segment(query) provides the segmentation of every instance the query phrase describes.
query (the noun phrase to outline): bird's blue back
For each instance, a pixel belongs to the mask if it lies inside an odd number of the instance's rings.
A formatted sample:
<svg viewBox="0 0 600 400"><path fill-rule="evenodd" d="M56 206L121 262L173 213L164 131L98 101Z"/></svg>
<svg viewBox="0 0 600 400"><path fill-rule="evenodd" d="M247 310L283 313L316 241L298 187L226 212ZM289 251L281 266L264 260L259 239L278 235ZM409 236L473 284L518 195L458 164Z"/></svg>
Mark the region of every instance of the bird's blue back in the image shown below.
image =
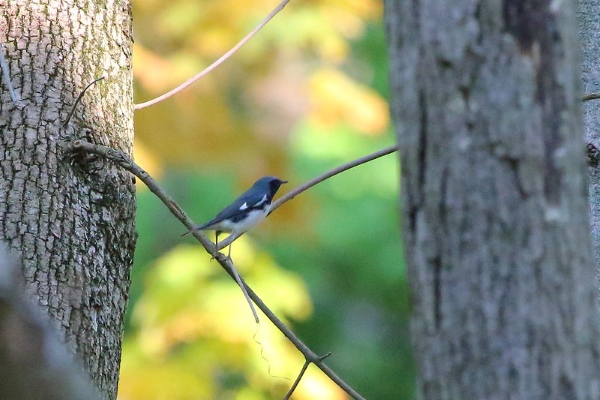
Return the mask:
<svg viewBox="0 0 600 400"><path fill-rule="evenodd" d="M198 229L203 229L215 224L224 220L230 220L235 223L245 218L249 211L263 209L271 203L273 198L279 187L279 185L272 186L272 182L283 182L274 177L268 176L260 179L249 189L241 195L231 204L218 213L215 218L200 226ZM240 209L245 202L247 207ZM266 200L263 200L265 196L266 194Z"/></svg>

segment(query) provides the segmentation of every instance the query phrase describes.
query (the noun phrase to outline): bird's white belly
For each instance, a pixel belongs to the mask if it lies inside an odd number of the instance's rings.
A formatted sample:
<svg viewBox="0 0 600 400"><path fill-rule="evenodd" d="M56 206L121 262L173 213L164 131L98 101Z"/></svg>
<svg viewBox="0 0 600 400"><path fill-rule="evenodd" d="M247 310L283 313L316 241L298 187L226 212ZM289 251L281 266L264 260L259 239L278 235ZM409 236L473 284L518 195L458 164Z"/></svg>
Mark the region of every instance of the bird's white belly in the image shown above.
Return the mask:
<svg viewBox="0 0 600 400"><path fill-rule="evenodd" d="M221 221L218 225L218 230L225 232L230 232L238 234L244 232L245 232L257 224L264 219L267 215L269 211L270 207L266 207L262 210L254 210L249 212L247 216L244 220L234 224L229 221Z"/></svg>

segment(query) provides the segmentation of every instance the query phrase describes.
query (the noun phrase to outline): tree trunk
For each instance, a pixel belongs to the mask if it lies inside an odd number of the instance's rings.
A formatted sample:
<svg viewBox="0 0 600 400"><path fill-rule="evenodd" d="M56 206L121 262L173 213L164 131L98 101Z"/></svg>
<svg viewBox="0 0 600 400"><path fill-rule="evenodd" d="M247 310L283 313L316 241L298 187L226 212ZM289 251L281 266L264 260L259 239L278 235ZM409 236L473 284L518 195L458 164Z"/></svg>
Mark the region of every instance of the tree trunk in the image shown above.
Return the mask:
<svg viewBox="0 0 600 400"><path fill-rule="evenodd" d="M573 1L555 2L511 0L488 2L420 0L408 1L389 0L385 3L391 66L392 110L401 151L404 238L414 314L412 321L413 342L418 364L418 388L421 398L431 399L600 399L599 331L595 311L595 282L591 256L580 100L578 46Z"/></svg>
<svg viewBox="0 0 600 400"><path fill-rule="evenodd" d="M600 30L600 2L596 0L579 0L578 5L579 30L583 57L582 64L582 81L585 94L600 93L600 68L598 62L600 58L600 42L597 37ZM592 238L594 250L596 271L600 277L600 165L593 165L589 167L588 182ZM587 141L600 149L600 116L599 99L584 102L585 126Z"/></svg>
<svg viewBox="0 0 600 400"><path fill-rule="evenodd" d="M12 83L22 99L17 107L12 103L4 80L0 100L0 236L21 259L28 290L49 314L70 350L80 358L89 376L107 398L116 398L124 314L127 300L135 239L135 190L131 175L100 159L82 157L72 158L62 150L65 142L82 138L94 143L107 145L131 153L133 137L132 73L131 62L132 41L130 3L126 0L81 0L76 2L49 0L0 0L0 38L8 64ZM100 76L106 77L86 93L66 127L67 115L85 86Z"/></svg>

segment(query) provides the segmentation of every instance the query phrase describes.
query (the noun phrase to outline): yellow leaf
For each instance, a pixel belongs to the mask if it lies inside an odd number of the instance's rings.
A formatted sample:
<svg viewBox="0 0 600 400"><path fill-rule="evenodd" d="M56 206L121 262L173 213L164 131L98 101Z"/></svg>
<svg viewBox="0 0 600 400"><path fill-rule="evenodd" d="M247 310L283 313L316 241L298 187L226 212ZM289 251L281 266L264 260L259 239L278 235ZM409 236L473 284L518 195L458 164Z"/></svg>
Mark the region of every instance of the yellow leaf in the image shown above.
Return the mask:
<svg viewBox="0 0 600 400"><path fill-rule="evenodd" d="M327 127L341 123L348 123L359 132L370 135L382 134L386 132L389 122L389 112L387 103L380 95L370 88L352 80L341 72L331 69L325 69L314 74L310 83L311 109L310 116L313 121L319 125Z"/></svg>

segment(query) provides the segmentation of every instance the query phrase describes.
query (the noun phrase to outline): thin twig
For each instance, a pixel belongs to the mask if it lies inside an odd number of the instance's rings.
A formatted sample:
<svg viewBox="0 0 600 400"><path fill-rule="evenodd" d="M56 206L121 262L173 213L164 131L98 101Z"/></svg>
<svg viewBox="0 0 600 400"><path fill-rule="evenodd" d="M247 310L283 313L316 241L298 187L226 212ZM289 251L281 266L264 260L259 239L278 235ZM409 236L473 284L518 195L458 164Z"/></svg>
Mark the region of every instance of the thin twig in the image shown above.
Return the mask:
<svg viewBox="0 0 600 400"><path fill-rule="evenodd" d="M14 104L17 105L20 99L14 90L10 77L10 73L4 55L4 47L2 43L0 43L0 68L5 81L8 88L11 99Z"/></svg>
<svg viewBox="0 0 600 400"><path fill-rule="evenodd" d="M582 100L585 101L593 100L596 99L600 99L600 93L590 93L592 94L588 94L584 95Z"/></svg>
<svg viewBox="0 0 600 400"><path fill-rule="evenodd" d="M343 390L354 399L359 400L366 400L361 395L342 379L330 368L323 362L323 358L314 352L296 336L294 332L289 329L265 304L251 288L244 282L244 284L251 298L258 307L267 317L284 335L304 356L308 360L314 364L327 376ZM219 252L217 259L221 264L221 259L224 261L229 259ZM231 275L230 271L227 269L225 270Z"/></svg>
<svg viewBox="0 0 600 400"><path fill-rule="evenodd" d="M77 106L81 100L86 91L93 85L99 81L104 79L104 77L99 77L88 84L78 96L75 101L63 125L63 128L67 126Z"/></svg>
<svg viewBox="0 0 600 400"><path fill-rule="evenodd" d="M306 359L304 363L302 368L293 384L285 395L284 400L288 400L291 396L295 390L302 378L310 364L310 363L314 361ZM331 353L329 352L323 356L319 357L318 362L322 361L331 355Z"/></svg>
<svg viewBox="0 0 600 400"><path fill-rule="evenodd" d="M114 161L143 181L154 194L161 200L177 219L181 221L188 229L192 229L195 225L187 216L178 204L169 197L166 193L150 175L136 164L122 152L105 146L92 144L82 140L76 140L67 144L67 151L75 153L82 151L100 155ZM323 358L317 355L307 346L271 311L254 291L246 283L240 276L240 281L250 298L265 315L304 356L308 360L313 363L335 383L343 390L353 398L359 400L365 399L343 380L323 362ZM210 255L214 257L230 276L234 277L234 266L230 259L216 250L214 244L200 231L195 231L191 233L196 237Z"/></svg>
<svg viewBox="0 0 600 400"><path fill-rule="evenodd" d="M256 323L259 324L259 318L252 302L250 298L245 285L242 279L237 270L229 258L230 263L228 263L229 271L236 282L242 291L249 305L254 317Z"/></svg>
<svg viewBox="0 0 600 400"><path fill-rule="evenodd" d="M292 199L301 193L321 182L329 178L347 170L378 158L392 153L398 150L398 146L391 146L342 165L331 170L311 180L289 192L272 203L270 212L272 212L287 201Z"/></svg>
<svg viewBox="0 0 600 400"><path fill-rule="evenodd" d="M170 91L156 98L143 103L137 104L133 107L136 110L142 109L156 104L178 93L194 83L198 80L205 76L221 64L235 53L240 48L245 44L261 29L278 13L285 7L290 0L284 0L272 11L247 35L231 49L205 69L196 75Z"/></svg>

